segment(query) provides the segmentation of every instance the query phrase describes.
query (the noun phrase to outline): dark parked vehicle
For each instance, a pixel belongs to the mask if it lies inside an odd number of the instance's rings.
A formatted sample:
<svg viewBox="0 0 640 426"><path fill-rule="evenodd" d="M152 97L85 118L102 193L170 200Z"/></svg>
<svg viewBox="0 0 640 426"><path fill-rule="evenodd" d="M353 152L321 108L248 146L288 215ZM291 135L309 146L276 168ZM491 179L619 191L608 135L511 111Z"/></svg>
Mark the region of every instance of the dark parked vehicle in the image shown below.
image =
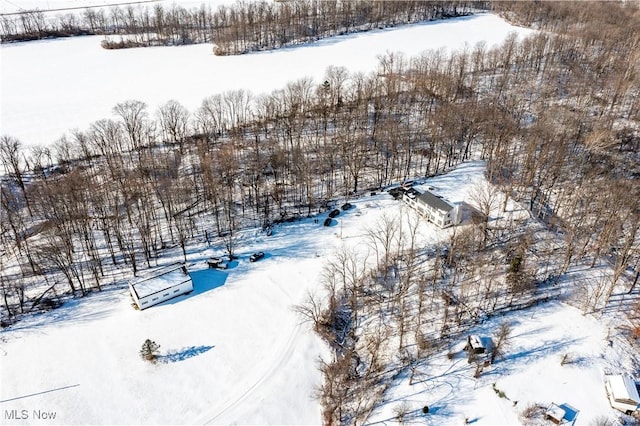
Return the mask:
<svg viewBox="0 0 640 426"><path fill-rule="evenodd" d="M217 257L212 257L207 260L208 268L219 269L223 270L228 268L228 261L227 263L224 259Z"/></svg>
<svg viewBox="0 0 640 426"><path fill-rule="evenodd" d="M395 188L391 188L387 191L395 200L402 198L403 195L406 191L406 189L401 187L393 187Z"/></svg>
<svg viewBox="0 0 640 426"><path fill-rule="evenodd" d="M352 204L351 204L347 202L348 203L343 204L341 207L341 208L343 211L348 210L352 208Z"/></svg>
<svg viewBox="0 0 640 426"><path fill-rule="evenodd" d="M328 217L329 218L326 218L324 222L324 226L330 226L332 221L332 218Z"/></svg>
<svg viewBox="0 0 640 426"><path fill-rule="evenodd" d="M340 210L339 209L335 209L331 211L328 216L330 217L328 218L334 218L340 214Z"/></svg>
<svg viewBox="0 0 640 426"><path fill-rule="evenodd" d="M263 252L257 252L253 254L249 257L250 262L254 262L261 259L265 256L265 253Z"/></svg>

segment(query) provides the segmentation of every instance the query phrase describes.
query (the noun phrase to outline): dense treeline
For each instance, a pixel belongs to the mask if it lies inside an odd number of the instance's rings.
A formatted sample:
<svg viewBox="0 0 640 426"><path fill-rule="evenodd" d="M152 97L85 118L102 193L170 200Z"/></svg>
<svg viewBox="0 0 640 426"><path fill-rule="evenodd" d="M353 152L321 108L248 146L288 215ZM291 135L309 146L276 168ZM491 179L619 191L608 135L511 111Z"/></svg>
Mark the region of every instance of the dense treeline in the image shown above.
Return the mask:
<svg viewBox="0 0 640 426"><path fill-rule="evenodd" d="M106 38L102 44L105 49L214 42L216 55L237 54L255 50L273 49L285 45L307 42L334 35L436 19L466 15L479 8L487 9L486 1L382 1L360 0L339 1L335 0L296 0L276 2L259 1L237 2L232 5L221 5L214 9L203 4L200 8L187 9L175 4L167 8L159 4L152 7L144 5L108 8L87 8L80 14L69 13L49 19L43 11L31 11L23 13L3 15L0 24L0 36L4 42L31 40L44 38L88 34L112 35L120 36Z"/></svg>
<svg viewBox="0 0 640 426"><path fill-rule="evenodd" d="M323 405L323 424L365 424L372 410L383 403L386 388L403 374L411 384L430 378L423 373L431 355L448 351L451 360L457 355L450 349L465 338L469 327L493 315L527 307L560 295L589 314L608 306L614 289L630 293L637 288L640 271L640 184L640 138L638 102L638 33L633 31L640 19L636 6L626 4L521 2L501 3L495 5L508 19L545 29L544 33L519 43L506 42L498 52L497 62L486 62L479 74L466 67L463 91L482 104L479 111L467 103L464 110L485 118L477 121L472 143L487 161L487 177L494 185L476 188L468 201L474 208L471 225L452 232L449 241L431 244L416 241L417 220L410 212L404 217L385 217L367 234L368 250L337 252L322 276L327 298L312 297L297 309L332 346L336 357L320 365L325 379L317 394ZM510 327L504 322L494 337L494 346L489 355L479 359L469 354L474 379L481 378L487 365L501 360ZM637 301L618 306L628 314L615 333L634 341L640 334L640 305ZM603 266L608 272L602 276L566 275L572 265ZM515 219L507 210L507 194L529 207L530 217ZM396 406L396 418L400 423L416 414L407 406ZM506 217L490 217L498 208ZM456 73L449 69L448 77L453 81ZM473 64L474 53L465 59ZM447 104L438 98L439 108ZM469 84L476 77L481 83Z"/></svg>
<svg viewBox="0 0 640 426"><path fill-rule="evenodd" d="M212 33L212 39L215 44L215 53L221 55L244 53L250 51L278 48L287 45L308 42L331 36L430 20L467 15L475 8L487 6L482 2L386 1L332 1L313 0L303 1L265 3L254 2L238 3L225 14L218 14Z"/></svg>
<svg viewBox="0 0 640 426"><path fill-rule="evenodd" d="M410 177L435 175L476 155L487 160L487 176L500 188L520 201L563 237L563 263L547 274L561 274L577 262L611 260L617 276L595 292L590 303L594 308L607 300L617 280L631 267L638 282L638 151L639 146L638 32L619 30L618 25L637 25L638 11L631 5L607 4L610 14L618 16L614 24L601 14L597 3L581 9L573 27L539 19L548 31L520 42L511 36L497 49L488 49L482 44L450 56L434 51L412 59L390 53L380 58L378 69L370 74L352 74L341 68L328 68L323 83L300 79L271 94L255 97L241 90L207 97L198 110L190 112L174 100L151 112L143 102L129 101L114 106L113 115L59 140L53 148L35 148L26 153L19 141L7 135L0 138L0 158L7 174L1 186L1 288L3 321L55 302L54 294L82 295L114 282L113 269L136 271L154 265L166 253L181 251L186 259L186 246L196 240L222 244L232 254L242 227L267 225L324 210L333 202ZM572 29L584 29L590 21L601 30L589 38ZM491 246L486 222L478 221L484 246ZM502 12L519 18L519 3ZM32 287L45 281L50 285L34 296Z"/></svg>

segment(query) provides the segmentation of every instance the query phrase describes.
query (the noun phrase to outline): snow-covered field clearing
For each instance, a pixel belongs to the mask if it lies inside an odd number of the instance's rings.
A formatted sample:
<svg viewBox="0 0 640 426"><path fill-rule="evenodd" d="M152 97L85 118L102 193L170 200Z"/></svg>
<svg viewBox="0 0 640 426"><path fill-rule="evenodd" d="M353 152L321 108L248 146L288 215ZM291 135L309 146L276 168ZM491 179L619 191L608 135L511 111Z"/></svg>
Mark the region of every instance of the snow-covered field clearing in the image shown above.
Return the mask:
<svg viewBox="0 0 640 426"><path fill-rule="evenodd" d="M177 47L158 47L118 50L105 50L100 47L101 35L1 45L0 50L2 61L1 133L19 138L25 145L49 145L73 128L85 130L92 121L112 117L112 109L117 103L130 99L146 102L152 115L160 105L172 99L179 101L193 113L205 97L231 90L242 89L258 94L270 92L300 78L309 77L320 83L328 66L343 66L352 71L371 72L376 68L378 55L399 51L410 57L426 50L443 48L453 50L485 41L488 47L501 43L509 33L514 31L523 36L531 32L527 29L515 27L494 15L483 14L474 16L407 26L325 39L309 45L238 56L215 56L211 45L205 44Z"/></svg>
<svg viewBox="0 0 640 426"><path fill-rule="evenodd" d="M171 0L0 0L0 13L13 13L36 10L43 11L53 11L52 13L60 13L71 12L71 10L65 11L60 9L69 9L93 7L108 7L115 6L124 7L130 4L132 7L145 6L152 6L159 4L165 7L170 7L175 4L187 8L194 7L198 7L203 4L213 7L222 4L232 4L236 0L181 0L177 1Z"/></svg>
<svg viewBox="0 0 640 426"><path fill-rule="evenodd" d="M55 413L54 424L321 424L321 409L313 394L321 379L316 363L318 356L330 356L330 351L291 308L305 300L308 291L319 292L323 265L342 247L367 251L366 235L386 215L401 215L407 208L384 192L352 201L354 208L336 217L339 223L327 228L310 218L276 227L272 237L256 230L245 233L238 253L241 257L226 271L207 269L205 259L222 251L221 246L192 246L189 255L194 292L140 312L133 309L126 288L112 289L69 303L59 309L21 321L2 333L0 360L3 372L0 399L4 424L23 424L15 415L28 416L31 423L39 412ZM557 301L488 321L473 331L482 336L493 336L500 321L509 321L513 330L504 356L474 380L474 371L461 351L463 343L451 349L457 355L450 361L444 352L423 362L412 386L402 375L391 386L382 405L372 413L368 424L394 423L397 406L404 403L410 410L409 419L436 425L460 425L466 418L478 425L520 425L518 413L530 404L567 404L579 411L574 425L589 425L598 416L615 416L606 399L601 376L607 372L630 371L632 355L623 341L609 337L605 319L597 320ZM424 181L453 202L466 201L473 187L483 180L483 162L465 163L450 173ZM423 221L418 230L419 247L447 238L452 229L441 230ZM160 344L161 359L155 366L142 360L137 353L147 337ZM250 264L248 256L258 250L266 251L266 259ZM513 214L527 214L511 202L508 209ZM428 404L431 413L424 417L420 408ZM568 363L561 365L562 355L569 354Z"/></svg>

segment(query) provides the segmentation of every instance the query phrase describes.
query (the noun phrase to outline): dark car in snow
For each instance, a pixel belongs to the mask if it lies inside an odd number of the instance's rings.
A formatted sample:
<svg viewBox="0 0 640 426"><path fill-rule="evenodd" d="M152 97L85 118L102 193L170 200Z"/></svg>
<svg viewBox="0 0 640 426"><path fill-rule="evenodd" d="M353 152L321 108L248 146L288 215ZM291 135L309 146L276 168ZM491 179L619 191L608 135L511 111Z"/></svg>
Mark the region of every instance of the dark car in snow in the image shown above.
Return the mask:
<svg viewBox="0 0 640 426"><path fill-rule="evenodd" d="M324 222L324 226L330 226L332 221L333 220L329 217L327 218L326 218Z"/></svg>
<svg viewBox="0 0 640 426"><path fill-rule="evenodd" d="M250 262L254 262L261 259L265 256L265 253L263 252L257 252L253 254L249 257Z"/></svg>
<svg viewBox="0 0 640 426"><path fill-rule="evenodd" d="M334 218L340 214L340 210L338 209L334 209L328 214L329 218Z"/></svg>
<svg viewBox="0 0 640 426"><path fill-rule="evenodd" d="M353 207L352 204L347 202L348 203L343 204L341 207L342 210L345 211L351 209Z"/></svg>
<svg viewBox="0 0 640 426"><path fill-rule="evenodd" d="M209 268L218 269L224 270L228 268L228 262L223 259L219 257L212 257L207 260L207 263L209 267Z"/></svg>

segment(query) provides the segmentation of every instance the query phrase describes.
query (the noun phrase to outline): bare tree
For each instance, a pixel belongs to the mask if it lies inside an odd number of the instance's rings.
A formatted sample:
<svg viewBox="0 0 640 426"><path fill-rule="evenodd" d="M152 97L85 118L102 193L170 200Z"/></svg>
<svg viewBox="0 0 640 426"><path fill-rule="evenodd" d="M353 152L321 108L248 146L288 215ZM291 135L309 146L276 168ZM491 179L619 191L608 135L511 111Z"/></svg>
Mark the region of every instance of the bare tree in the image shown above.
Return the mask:
<svg viewBox="0 0 640 426"><path fill-rule="evenodd" d="M22 148L22 143L16 138L9 136L2 136L0 139L0 160L6 173L10 176L20 189L27 207L30 215L33 215L28 197L25 183L23 177L24 171L26 168L26 160Z"/></svg>
<svg viewBox="0 0 640 426"><path fill-rule="evenodd" d="M149 125L148 120L148 115L146 110L147 106L144 102L133 100L129 100L118 104L113 108L113 112L122 119L122 123L129 142L129 150L139 152L144 146L146 141L145 134Z"/></svg>
<svg viewBox="0 0 640 426"><path fill-rule="evenodd" d="M491 363L494 363L497 358L504 357L508 344L508 339L512 331L512 328L508 322L502 322L499 327L496 337L493 342L493 346L491 351L490 358Z"/></svg>
<svg viewBox="0 0 640 426"><path fill-rule="evenodd" d="M163 140L174 144L178 144L180 148L180 152L184 153L184 142L187 136L189 128L189 113L187 109L178 102L174 100L171 100L159 107L157 114L163 134Z"/></svg>
<svg viewBox="0 0 640 426"><path fill-rule="evenodd" d="M488 183L476 183L470 193L470 199L476 208L479 215L479 222L481 230L482 238L480 249L486 248L488 239L489 225L491 218L491 212L495 209L498 202L498 198L500 194L497 188Z"/></svg>

